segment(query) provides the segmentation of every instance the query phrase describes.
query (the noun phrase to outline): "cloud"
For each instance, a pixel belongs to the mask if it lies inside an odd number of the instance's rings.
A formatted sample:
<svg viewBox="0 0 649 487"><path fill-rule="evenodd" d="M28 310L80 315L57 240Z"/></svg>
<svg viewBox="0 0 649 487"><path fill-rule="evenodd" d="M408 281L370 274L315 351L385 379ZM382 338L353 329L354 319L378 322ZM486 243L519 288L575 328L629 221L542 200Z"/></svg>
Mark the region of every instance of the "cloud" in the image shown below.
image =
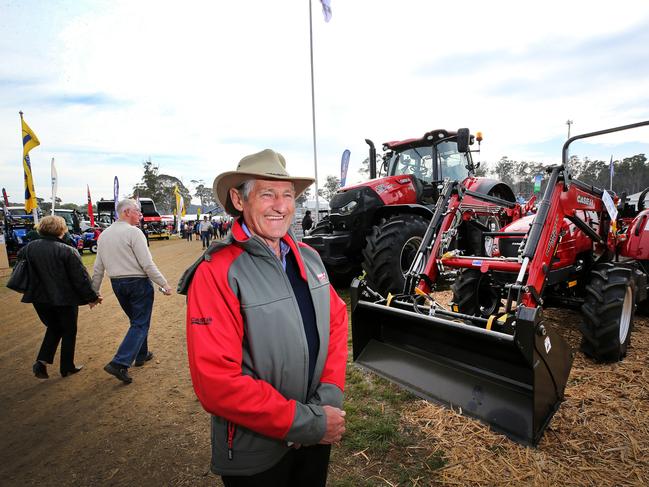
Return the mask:
<svg viewBox="0 0 649 487"><path fill-rule="evenodd" d="M150 157L162 172L187 180L210 180L217 174L234 168L243 155L269 147L285 154L291 174L314 175L313 158L308 5L304 2L187 2L63 0L37 9L25 9L22 1L4 5L0 25L0 177L13 194L22 192L21 153L18 112L20 108L42 142L32 155L38 192L49 185L49 162L53 156L61 166L62 198L81 202L86 182L110 195L113 175L118 174L122 188L131 188L142 176L142 162ZM647 1L620 0L613 10L608 3L581 5L551 0L523 8L520 2L506 0L494 3L467 0L460 9L455 5L416 1L359 0L352 2L334 2L332 22L324 23L316 7L312 21L319 180L338 173L343 149L351 150L349 183L363 179L355 173L367 153L366 137L380 146L383 141L419 137L430 129L467 127L485 132L481 159L495 162L503 155L526 160L557 160L566 132L565 119L572 119L577 133L649 118L649 36L643 28L649 18ZM638 135L612 138L610 143L640 143ZM584 146L595 151L595 143Z"/></svg>
<svg viewBox="0 0 649 487"><path fill-rule="evenodd" d="M73 105L81 105L95 107L105 107L118 108L122 106L130 104L131 103L124 100L119 100L111 96L104 93L92 93L88 94L66 94L52 95L41 98L38 102L44 105L58 105L62 106Z"/></svg>

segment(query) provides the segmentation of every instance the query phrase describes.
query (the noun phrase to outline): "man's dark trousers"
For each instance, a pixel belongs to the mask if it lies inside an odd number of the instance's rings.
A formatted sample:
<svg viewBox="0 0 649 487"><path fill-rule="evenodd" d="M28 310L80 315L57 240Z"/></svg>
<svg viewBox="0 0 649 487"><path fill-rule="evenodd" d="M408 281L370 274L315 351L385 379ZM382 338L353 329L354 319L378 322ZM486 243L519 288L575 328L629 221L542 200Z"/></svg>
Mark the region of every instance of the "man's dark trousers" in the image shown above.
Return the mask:
<svg viewBox="0 0 649 487"><path fill-rule="evenodd" d="M145 277L139 278L121 278L111 279L112 288L122 308L130 320L130 327L111 363L126 367L130 367L134 360L144 360L148 352L147 338L151 317L154 298L154 289L149 279Z"/></svg>
<svg viewBox="0 0 649 487"><path fill-rule="evenodd" d="M316 445L297 449L291 449L276 465L265 471L251 476L221 476L225 487L322 487L326 486L327 475L331 445Z"/></svg>

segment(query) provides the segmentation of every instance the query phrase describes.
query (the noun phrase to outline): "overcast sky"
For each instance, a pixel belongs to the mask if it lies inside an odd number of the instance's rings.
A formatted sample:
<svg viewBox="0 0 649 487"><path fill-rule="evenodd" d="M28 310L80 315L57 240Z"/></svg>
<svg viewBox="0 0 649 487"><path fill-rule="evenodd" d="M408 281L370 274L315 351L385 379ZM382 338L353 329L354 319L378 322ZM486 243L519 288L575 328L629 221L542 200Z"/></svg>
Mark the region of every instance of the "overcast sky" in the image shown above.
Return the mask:
<svg viewBox="0 0 649 487"><path fill-rule="evenodd" d="M19 109L42 143L30 152L37 196L50 198L50 159L55 157L59 178L59 196L66 202L83 203L88 183L94 199L112 198L113 176L119 176L121 195L129 194L142 175L142 162L150 157L162 172L181 178L188 187L191 179L203 179L209 186L218 173L234 169L242 156L270 147L285 154L291 174L313 176L308 0L192 1L0 0L0 183L16 202L23 194ZM313 15L318 171L321 182L328 175L339 175L342 150L351 150L348 183L361 180L356 171L367 154L366 137L377 143L421 136L430 129L467 127L484 133L480 160L493 164L504 155L516 160L558 162L567 133L566 120L573 120L572 135L649 119L649 1L585 2L554 1L536 2L331 0L333 19L325 24L318 0L313 0ZM649 130L642 129L575 148L579 155L608 160L649 152Z"/></svg>

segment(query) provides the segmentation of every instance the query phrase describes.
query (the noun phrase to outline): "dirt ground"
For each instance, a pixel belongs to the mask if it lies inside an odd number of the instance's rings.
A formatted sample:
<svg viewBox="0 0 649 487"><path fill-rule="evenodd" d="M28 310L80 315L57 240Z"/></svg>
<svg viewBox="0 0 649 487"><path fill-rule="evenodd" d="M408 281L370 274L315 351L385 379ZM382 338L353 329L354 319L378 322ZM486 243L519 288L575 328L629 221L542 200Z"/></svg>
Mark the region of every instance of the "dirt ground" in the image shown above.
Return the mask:
<svg viewBox="0 0 649 487"><path fill-rule="evenodd" d="M149 344L156 357L143 367L131 369L133 384L124 385L101 369L112 357L129 325L106 279L102 291L105 303L94 309L80 308L76 361L85 367L79 374L62 379L58 374L58 363L49 368L50 380L36 380L30 369L45 331L31 305L20 304L20 296L4 287L5 278L0 278L0 486L221 486L218 478L209 472L209 419L193 393L187 364L184 325L184 296L156 294ZM406 457L443 457L445 466L413 475L397 473L399 463L392 453L380 459L365 447L356 452L336 446L330 485L358 486L362 483L345 478L364 478L362 485L648 485L649 463L644 456L649 448L649 376L648 372L649 320L638 318L630 354L622 364L595 366L578 353L566 393L567 397L537 450L522 447L492 432L478 422L441 407L414 399L401 411L401 431L415 431L420 443L405 450ZM201 254L201 243L172 240L151 243L153 257L169 281L175 284L183 271ZM566 337L573 346L578 348L577 314L551 310L547 316L555 322L574 323L566 328Z"/></svg>
<svg viewBox="0 0 649 487"><path fill-rule="evenodd" d="M80 373L62 379L58 373L58 352L53 366L48 367L50 380L37 380L30 371L45 331L32 306L20 303L20 296L3 286L0 290L1 315L0 320L0 409L2 413L0 424L0 483L4 486L138 486L187 485L196 486L219 485L216 477L209 473L209 420L193 393L187 362L184 323L184 296L156 294L149 343L156 357L142 367L132 369L133 384L125 385L103 371L103 366L111 360L128 327L128 321L118 304L108 280L104 279L102 288L103 304L91 310L86 306L80 308L76 355L76 362L85 366ZM175 285L184 270L201 254L201 243L172 240L151 242L153 258L169 281Z"/></svg>

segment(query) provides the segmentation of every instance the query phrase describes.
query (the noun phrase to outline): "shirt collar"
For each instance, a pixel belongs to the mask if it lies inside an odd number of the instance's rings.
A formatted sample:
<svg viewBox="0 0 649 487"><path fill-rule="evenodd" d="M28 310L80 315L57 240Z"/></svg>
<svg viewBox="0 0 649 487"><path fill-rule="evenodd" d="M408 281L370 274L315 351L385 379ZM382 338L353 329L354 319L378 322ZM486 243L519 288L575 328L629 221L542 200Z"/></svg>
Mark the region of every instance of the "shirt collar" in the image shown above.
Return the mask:
<svg viewBox="0 0 649 487"><path fill-rule="evenodd" d="M282 263L284 270L286 270L286 256L291 250L289 245L280 238L280 259ZM252 237L252 234L243 220L241 218L241 227L248 237Z"/></svg>

